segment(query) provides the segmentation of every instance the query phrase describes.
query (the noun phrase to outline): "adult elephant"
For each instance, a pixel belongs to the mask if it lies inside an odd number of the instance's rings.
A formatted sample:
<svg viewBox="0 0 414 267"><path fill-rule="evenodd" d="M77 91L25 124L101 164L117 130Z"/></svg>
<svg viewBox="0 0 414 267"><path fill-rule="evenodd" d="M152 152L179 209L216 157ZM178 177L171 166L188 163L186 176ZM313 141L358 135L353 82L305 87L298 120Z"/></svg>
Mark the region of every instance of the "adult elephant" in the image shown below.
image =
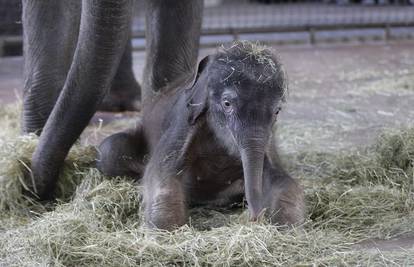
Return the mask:
<svg viewBox="0 0 414 267"><path fill-rule="evenodd" d="M40 133L40 139L32 159L32 173L35 183L32 189L40 199L50 199L54 197L53 193L60 170L69 150L86 126L111 89L112 97L107 97L107 103L113 103L117 96L124 94L120 102L124 104L136 97L138 88L132 73L131 62L130 28L133 10L133 0L23 0L24 59L24 95L22 125L23 133ZM146 6L147 55L142 92L142 101L150 101L153 94L158 93L168 84L184 75L188 75L196 64L203 4L202 0L148 0Z"/></svg>

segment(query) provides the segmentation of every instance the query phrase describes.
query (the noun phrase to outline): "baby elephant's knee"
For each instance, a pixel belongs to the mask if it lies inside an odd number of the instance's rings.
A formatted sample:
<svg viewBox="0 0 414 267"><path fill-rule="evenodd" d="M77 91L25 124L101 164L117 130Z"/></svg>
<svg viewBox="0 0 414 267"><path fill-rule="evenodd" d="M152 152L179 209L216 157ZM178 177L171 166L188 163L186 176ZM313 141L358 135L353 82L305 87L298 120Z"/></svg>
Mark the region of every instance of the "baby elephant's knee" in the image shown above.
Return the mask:
<svg viewBox="0 0 414 267"><path fill-rule="evenodd" d="M103 141L98 148L99 152L99 157L97 162L97 166L100 171L106 175L111 176L130 176L139 179L142 175L145 167L143 162L145 154L145 146L142 141L138 137L126 132L122 132L110 136Z"/></svg>
<svg viewBox="0 0 414 267"><path fill-rule="evenodd" d="M145 215L146 225L151 228L155 228L167 230L172 230L185 224L187 216L185 198L182 192L180 192L173 188L158 188L151 192L151 196L147 196L146 200L144 201L145 209Z"/></svg>

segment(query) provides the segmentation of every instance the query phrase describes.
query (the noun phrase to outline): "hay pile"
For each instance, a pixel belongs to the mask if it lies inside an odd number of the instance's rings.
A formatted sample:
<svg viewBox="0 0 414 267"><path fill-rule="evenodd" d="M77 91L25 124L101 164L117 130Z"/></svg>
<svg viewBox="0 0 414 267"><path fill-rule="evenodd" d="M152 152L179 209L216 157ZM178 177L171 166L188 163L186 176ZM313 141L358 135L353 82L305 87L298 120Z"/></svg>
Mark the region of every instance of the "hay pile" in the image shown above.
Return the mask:
<svg viewBox="0 0 414 267"><path fill-rule="evenodd" d="M200 209L191 210L190 224L173 232L151 231L142 227L141 196L141 187L127 178L107 179L92 167L95 154L93 147L77 145L72 150L60 179L60 200L53 204L36 203L21 195L21 185L28 182L23 179L22 171L31 164L29 159L37 140L34 136L16 137L18 116L14 111L8 112L2 110L0 114L1 139L0 156L0 266L135 266L189 265L204 266L208 265L231 266L299 265L414 265L413 249L384 252L373 250L362 250L354 246L358 242L372 237L387 238L414 231L414 206L412 189L414 174L414 129L398 131L382 135L376 145L370 149L332 154L307 152L289 156L289 169L305 186L309 216L302 228L294 229L273 226L266 223L249 223L245 209L220 210Z"/></svg>

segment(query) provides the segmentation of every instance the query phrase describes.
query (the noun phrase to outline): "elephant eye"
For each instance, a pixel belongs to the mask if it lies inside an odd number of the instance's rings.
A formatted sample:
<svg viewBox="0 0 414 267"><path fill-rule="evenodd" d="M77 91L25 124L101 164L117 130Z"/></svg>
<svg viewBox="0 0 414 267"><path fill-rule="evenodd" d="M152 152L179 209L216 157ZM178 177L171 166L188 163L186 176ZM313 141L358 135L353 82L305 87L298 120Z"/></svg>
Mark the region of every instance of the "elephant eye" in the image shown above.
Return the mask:
<svg viewBox="0 0 414 267"><path fill-rule="evenodd" d="M233 109L231 102L227 99L223 99L222 102L222 106L225 112L230 113Z"/></svg>
<svg viewBox="0 0 414 267"><path fill-rule="evenodd" d="M278 115L281 110L280 106L279 108L276 109L275 114L276 115Z"/></svg>

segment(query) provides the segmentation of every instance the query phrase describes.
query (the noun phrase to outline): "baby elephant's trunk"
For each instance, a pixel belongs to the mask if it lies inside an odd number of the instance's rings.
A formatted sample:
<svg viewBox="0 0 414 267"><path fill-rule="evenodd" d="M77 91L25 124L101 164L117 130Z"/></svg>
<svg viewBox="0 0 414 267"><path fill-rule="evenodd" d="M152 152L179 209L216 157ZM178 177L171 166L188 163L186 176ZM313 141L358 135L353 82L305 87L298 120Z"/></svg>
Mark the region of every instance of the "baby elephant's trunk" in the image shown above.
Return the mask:
<svg viewBox="0 0 414 267"><path fill-rule="evenodd" d="M257 134L257 131L254 137L248 137L241 142L240 150L241 158L243 166L245 189L245 195L248 203L248 207L250 215L250 219L253 221L257 220L263 208L263 190L262 186L263 182L263 165L265 153L265 145L267 142L268 137L263 134Z"/></svg>

